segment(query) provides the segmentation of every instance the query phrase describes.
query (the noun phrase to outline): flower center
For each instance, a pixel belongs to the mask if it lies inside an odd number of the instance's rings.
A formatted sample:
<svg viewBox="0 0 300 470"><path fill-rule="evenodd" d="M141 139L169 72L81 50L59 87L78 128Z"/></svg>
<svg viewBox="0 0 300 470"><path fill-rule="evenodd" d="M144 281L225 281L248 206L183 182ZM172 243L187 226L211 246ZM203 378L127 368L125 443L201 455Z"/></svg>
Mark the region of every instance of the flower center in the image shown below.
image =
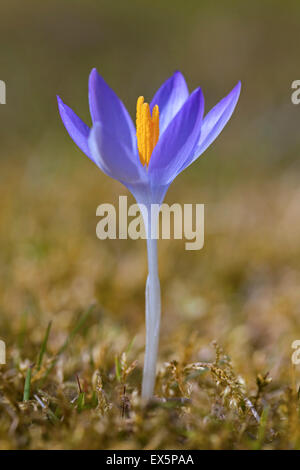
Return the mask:
<svg viewBox="0 0 300 470"><path fill-rule="evenodd" d="M141 163L148 167L153 150L156 145L158 141L159 135L159 109L158 105L154 105L152 112L152 117L151 114L149 104L144 102L144 97L140 96L137 101L136 118L136 127L137 145L139 153Z"/></svg>

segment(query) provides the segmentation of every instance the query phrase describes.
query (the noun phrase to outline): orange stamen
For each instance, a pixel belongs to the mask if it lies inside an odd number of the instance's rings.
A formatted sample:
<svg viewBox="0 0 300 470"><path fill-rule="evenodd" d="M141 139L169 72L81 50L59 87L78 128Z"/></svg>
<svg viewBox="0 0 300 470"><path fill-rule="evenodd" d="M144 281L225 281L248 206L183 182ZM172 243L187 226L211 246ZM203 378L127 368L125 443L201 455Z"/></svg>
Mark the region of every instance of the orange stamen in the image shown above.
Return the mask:
<svg viewBox="0 0 300 470"><path fill-rule="evenodd" d="M137 144L141 163L148 167L152 153L158 141L159 135L159 110L158 105L155 105L152 112L152 117L151 114L149 104L144 102L144 97L140 96L137 101L136 116L136 128Z"/></svg>

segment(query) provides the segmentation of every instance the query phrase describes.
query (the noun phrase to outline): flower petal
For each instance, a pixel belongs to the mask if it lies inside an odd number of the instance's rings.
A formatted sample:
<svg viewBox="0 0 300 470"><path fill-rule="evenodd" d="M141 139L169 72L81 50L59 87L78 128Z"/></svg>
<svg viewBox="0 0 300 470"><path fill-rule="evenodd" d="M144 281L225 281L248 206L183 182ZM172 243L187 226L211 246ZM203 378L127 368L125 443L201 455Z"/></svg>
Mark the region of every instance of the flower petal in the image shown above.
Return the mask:
<svg viewBox="0 0 300 470"><path fill-rule="evenodd" d="M200 138L193 156L189 160L185 162L181 171L195 161L208 147L217 137L221 132L230 118L235 108L240 94L241 86L241 82L238 83L231 92L209 111L209 113L204 117L202 125Z"/></svg>
<svg viewBox="0 0 300 470"><path fill-rule="evenodd" d="M117 136L119 140L123 142L126 146L137 154L136 140L135 135L135 128L128 112L125 106L115 93L98 73L95 68L90 72L89 83L89 95L90 111L93 122L100 122L108 129L110 133Z"/></svg>
<svg viewBox="0 0 300 470"><path fill-rule="evenodd" d="M126 185L128 183L134 184L146 179L146 173L140 162L136 163L132 156L131 150L127 147L118 139L105 127L100 122L96 122L90 132L90 135L88 140L90 152L95 162L105 174L121 182Z"/></svg>
<svg viewBox="0 0 300 470"><path fill-rule="evenodd" d="M201 125L204 109L204 98L201 89L199 88L193 92L169 125L163 134L159 139L157 144L153 151L149 164L148 173L152 183L163 185L170 183L175 177L185 161L194 153L195 147L198 143L201 130Z"/></svg>
<svg viewBox="0 0 300 470"><path fill-rule="evenodd" d="M58 106L60 115L64 125L70 136L77 146L92 160L93 160L90 153L88 143L88 137L90 132L90 128L76 115L72 109L65 104L63 102L59 96L57 96Z"/></svg>
<svg viewBox="0 0 300 470"><path fill-rule="evenodd" d="M151 113L154 106L158 105L159 109L160 119L160 134L162 134L189 96L188 89L184 78L182 74L177 70L159 89L154 96L152 100L150 105Z"/></svg>

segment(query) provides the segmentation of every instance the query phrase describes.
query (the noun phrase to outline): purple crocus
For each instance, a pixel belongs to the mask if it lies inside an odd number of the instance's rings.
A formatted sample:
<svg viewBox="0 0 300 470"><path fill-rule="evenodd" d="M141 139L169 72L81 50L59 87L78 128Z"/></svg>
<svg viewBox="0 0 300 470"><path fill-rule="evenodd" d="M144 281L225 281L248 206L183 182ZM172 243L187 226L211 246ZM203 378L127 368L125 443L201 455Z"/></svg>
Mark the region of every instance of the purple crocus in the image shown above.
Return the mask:
<svg viewBox="0 0 300 470"><path fill-rule="evenodd" d="M177 175L197 159L218 136L230 118L238 100L241 86L240 82L217 104L204 116L204 98L201 88L197 88L190 95L183 75L178 70L157 90L149 106L141 96L137 102L136 129L130 116L122 102L94 68L89 77L89 105L93 125L91 129L58 97L60 116L70 136L76 144L104 173L125 185L134 196L138 204L149 209L152 204L161 204L170 185ZM154 222L144 216L147 236L148 274L146 289L146 344L142 391L142 397L146 399L151 398L154 389L160 320L160 289L157 259L157 240L150 237Z"/></svg>

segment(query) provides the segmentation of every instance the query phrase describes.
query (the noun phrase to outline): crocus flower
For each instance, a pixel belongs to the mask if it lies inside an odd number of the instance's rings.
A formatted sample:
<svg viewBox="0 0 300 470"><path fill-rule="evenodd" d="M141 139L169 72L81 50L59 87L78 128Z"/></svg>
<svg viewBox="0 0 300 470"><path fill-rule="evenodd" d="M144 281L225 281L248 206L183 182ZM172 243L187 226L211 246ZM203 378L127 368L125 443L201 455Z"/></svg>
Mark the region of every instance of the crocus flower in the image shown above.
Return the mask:
<svg viewBox="0 0 300 470"><path fill-rule="evenodd" d="M150 104L144 102L144 97L139 97L137 101L136 127L122 102L94 68L89 77L89 105L93 125L91 129L58 97L58 105L62 120L70 136L76 144L104 173L125 185L133 195L139 205L150 209L152 204L161 204L170 185L177 175L197 159L217 137L231 117L239 97L241 86L240 82L216 105L204 116L204 98L200 87L190 94L183 76L178 70L157 90ZM157 257L157 240L151 238L151 224L156 223L149 219L145 221L147 240L148 266L148 275L146 287L146 344L142 392L142 396L147 399L152 396L154 388L161 309Z"/></svg>

